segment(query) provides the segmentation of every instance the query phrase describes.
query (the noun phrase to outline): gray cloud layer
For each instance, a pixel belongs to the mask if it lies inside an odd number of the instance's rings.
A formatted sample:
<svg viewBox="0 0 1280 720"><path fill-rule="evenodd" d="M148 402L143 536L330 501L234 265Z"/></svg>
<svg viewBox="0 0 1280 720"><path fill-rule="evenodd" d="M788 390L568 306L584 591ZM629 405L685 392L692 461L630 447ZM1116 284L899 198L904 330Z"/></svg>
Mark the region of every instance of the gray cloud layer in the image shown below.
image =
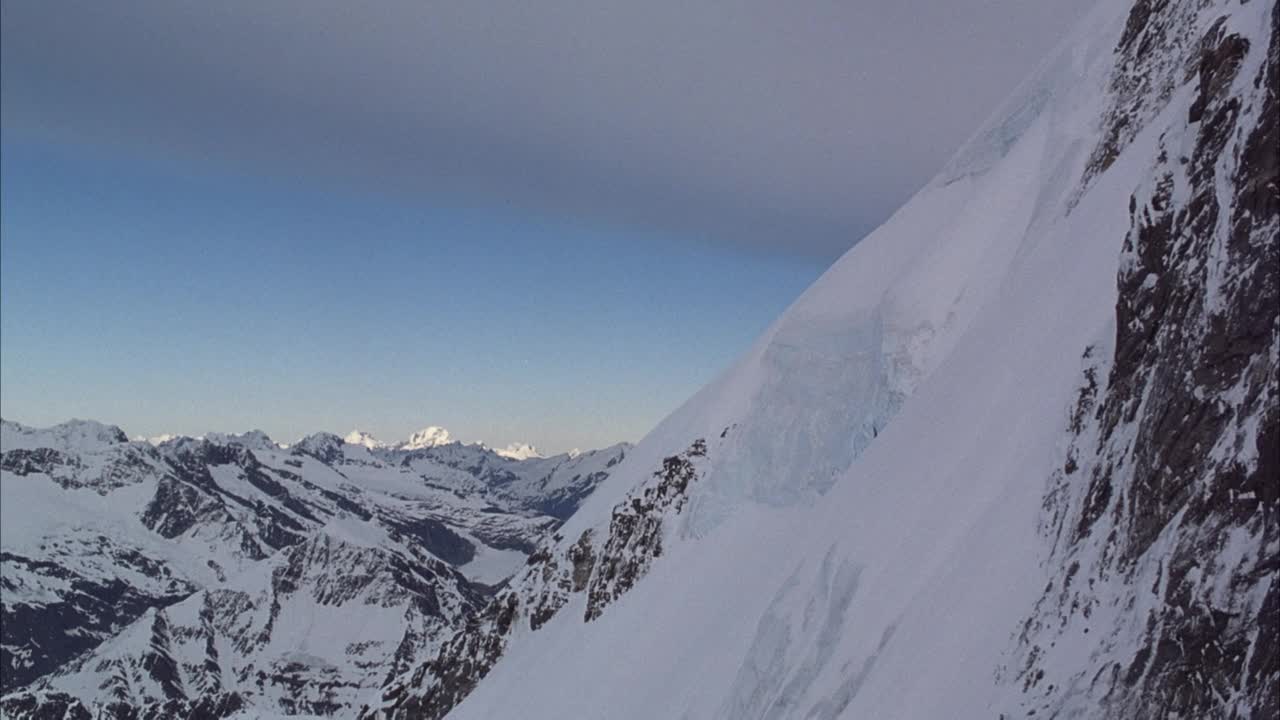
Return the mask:
<svg viewBox="0 0 1280 720"><path fill-rule="evenodd" d="M3 120L6 133L39 133L229 164L243 170L420 195L451 193L476 202L501 202L542 212L566 212L827 258L844 249L931 175L1082 11L1070 0L902 0L897 2L725 0L388 0L360 4L343 0L50 2L3 0Z"/></svg>

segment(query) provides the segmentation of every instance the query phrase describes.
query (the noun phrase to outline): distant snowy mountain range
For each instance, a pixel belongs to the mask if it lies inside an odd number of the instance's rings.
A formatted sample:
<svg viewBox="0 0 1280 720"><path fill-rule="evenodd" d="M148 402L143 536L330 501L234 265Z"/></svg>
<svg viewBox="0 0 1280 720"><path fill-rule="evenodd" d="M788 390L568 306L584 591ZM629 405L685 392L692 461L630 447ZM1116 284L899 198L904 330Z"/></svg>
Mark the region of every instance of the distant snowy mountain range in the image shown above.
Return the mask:
<svg viewBox="0 0 1280 720"><path fill-rule="evenodd" d="M398 444L391 444L380 441L367 432L354 429L344 437L344 441L350 444L363 446L370 449L383 449L416 450L450 444L455 442L448 430L437 426L431 426L412 434L410 438ZM515 460L525 460L545 457L537 448L527 443L515 442L502 449L491 449L499 456ZM571 457L576 457L581 452L575 449L567 454ZM480 447L488 447L479 442L471 444ZM173 436L160 436L166 440Z"/></svg>
<svg viewBox="0 0 1280 720"><path fill-rule="evenodd" d="M628 444L573 456L510 458L478 445L451 443L447 432L433 427L392 448L363 435L313 434L285 448L262 433L129 441L117 427L77 420L42 430L0 420L0 547L3 551L3 641L0 645L4 717L218 717L239 710L250 713L351 715L391 676L434 653L438 643L478 607L626 456Z"/></svg>
<svg viewBox="0 0 1280 720"><path fill-rule="evenodd" d="M451 444L457 442L447 429L437 426L429 426L413 433L409 438L399 443L389 443L379 440L367 432L354 429L343 437L343 441L349 444L362 446L369 449L417 450ZM492 449L496 454L510 459L521 460L545 457L534 445L521 442L515 442L502 449ZM152 437L136 436L132 440L149 442L153 445L160 445L183 436L166 433ZM567 454L575 458L581 451L574 449ZM487 447L484 443L476 442L468 444L483 447ZM280 447L289 447L282 443Z"/></svg>

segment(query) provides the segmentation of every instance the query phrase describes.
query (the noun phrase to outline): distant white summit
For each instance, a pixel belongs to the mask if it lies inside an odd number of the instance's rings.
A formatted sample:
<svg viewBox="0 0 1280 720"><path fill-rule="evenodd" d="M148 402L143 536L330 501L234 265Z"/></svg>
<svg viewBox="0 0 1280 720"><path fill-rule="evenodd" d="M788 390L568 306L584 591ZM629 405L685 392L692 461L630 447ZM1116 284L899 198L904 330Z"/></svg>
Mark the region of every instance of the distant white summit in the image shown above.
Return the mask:
<svg viewBox="0 0 1280 720"><path fill-rule="evenodd" d="M361 446L371 449L382 449L387 448L403 450L416 450L434 447L456 442L447 429L437 426L430 426L411 434L407 440L397 444L387 443L377 439L372 434L355 428L342 439L344 443Z"/></svg>
<svg viewBox="0 0 1280 720"><path fill-rule="evenodd" d="M537 448L527 443L513 443L504 449L495 449L494 452L499 455L508 459L521 460L544 457Z"/></svg>
<svg viewBox="0 0 1280 720"><path fill-rule="evenodd" d="M437 426L429 426L412 434L407 440L398 444L391 444L380 441L368 433L360 430L353 430L343 438L344 442L372 449L389 448L412 451L446 445L458 442L447 429ZM522 460L546 457L536 447L528 443L515 442L502 449L491 449L495 453L508 459ZM468 443L479 448L490 449L482 442Z"/></svg>
<svg viewBox="0 0 1280 720"><path fill-rule="evenodd" d="M356 429L354 429L344 437L343 441L348 444L363 446L370 449L374 449L387 447L387 444L377 439L369 433Z"/></svg>
<svg viewBox="0 0 1280 720"><path fill-rule="evenodd" d="M138 442L146 442L152 445L157 446L174 439L175 439L181 436L173 434L167 433L149 437L142 435L137 435L132 438L133 441Z"/></svg>
<svg viewBox="0 0 1280 720"><path fill-rule="evenodd" d="M455 441L446 429L436 426L430 426L412 434L409 439L397 447L406 450L415 450L445 445Z"/></svg>

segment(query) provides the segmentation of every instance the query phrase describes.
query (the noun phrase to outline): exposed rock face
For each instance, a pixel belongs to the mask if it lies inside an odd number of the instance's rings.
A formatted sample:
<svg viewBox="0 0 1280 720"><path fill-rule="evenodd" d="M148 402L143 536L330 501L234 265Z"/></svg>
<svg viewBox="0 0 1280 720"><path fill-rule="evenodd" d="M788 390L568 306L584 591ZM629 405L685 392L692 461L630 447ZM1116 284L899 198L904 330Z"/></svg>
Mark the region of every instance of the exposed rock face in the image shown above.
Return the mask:
<svg viewBox="0 0 1280 720"><path fill-rule="evenodd" d="M662 554L663 519L670 514L679 514L684 508L688 486L696 477L694 461L706 456L706 442L699 438L685 454L665 458L661 469L654 474L657 483L646 487L635 497L614 509L610 522L608 539L591 576L585 619L589 621L600 616L605 607L632 588L637 581L647 573L652 562ZM579 563L571 556L576 576Z"/></svg>
<svg viewBox="0 0 1280 720"><path fill-rule="evenodd" d="M1162 0L1137 0L1132 6L1123 33L1115 50L1116 64L1109 83L1109 107L1103 119L1103 140L1094 148L1079 192L1083 192L1094 178L1108 168L1139 132L1170 100L1176 89L1184 83L1196 43L1198 12L1205 3Z"/></svg>
<svg viewBox="0 0 1280 720"><path fill-rule="evenodd" d="M1163 109L1173 94L1147 59L1161 55L1143 47L1177 34L1190 49L1184 67L1190 100L1162 134L1150 181L1130 200L1132 227L1124 243L1113 346L1086 350L1085 380L1073 415L1067 460L1045 501L1045 532L1053 543L1053 580L1022 630L1019 675L1027 714L1121 718L1194 717L1275 717L1280 715L1280 482L1280 362L1280 106L1280 4L1261 17L1270 27L1270 46L1253 48L1214 4L1138 2L1118 51L1123 58L1116 82L1135 87L1131 103ZM1119 639L1140 637L1132 647Z"/></svg>
<svg viewBox="0 0 1280 720"><path fill-rule="evenodd" d="M537 631L578 596L585 607L584 623L600 617L606 607L631 589L662 553L662 541L666 523L684 509L690 485L698 479L697 463L708 455L706 441L699 438L683 454L667 457L649 481L631 491L627 499L615 506L607 528L588 528L571 544L558 535L531 554L528 567L480 611L467 619L465 628L444 643L436 657L386 684L380 706L365 708L360 717L402 720L443 717L469 694L501 657L511 636L527 621L528 631Z"/></svg>
<svg viewBox="0 0 1280 720"><path fill-rule="evenodd" d="M568 559L572 567L571 576L571 590L576 593L586 590L591 579L595 564L596 557L592 541L593 532L589 528L569 550Z"/></svg>

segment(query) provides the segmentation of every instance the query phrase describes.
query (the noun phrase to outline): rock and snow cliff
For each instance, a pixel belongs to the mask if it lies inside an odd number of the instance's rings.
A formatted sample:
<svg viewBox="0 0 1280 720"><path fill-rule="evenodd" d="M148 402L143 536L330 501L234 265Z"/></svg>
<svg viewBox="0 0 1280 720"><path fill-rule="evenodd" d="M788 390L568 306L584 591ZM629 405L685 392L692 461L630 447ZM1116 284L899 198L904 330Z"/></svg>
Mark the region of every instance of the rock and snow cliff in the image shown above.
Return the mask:
<svg viewBox="0 0 1280 720"><path fill-rule="evenodd" d="M611 718L1276 717L1280 665L1275 639L1280 633L1280 415L1276 388L1280 337L1280 178L1277 173L1280 10L1268 1L1142 0L1098 6L926 188L839 261L776 322L742 360L657 427L509 584L428 660L390 681L365 718L607 717Z"/></svg>

